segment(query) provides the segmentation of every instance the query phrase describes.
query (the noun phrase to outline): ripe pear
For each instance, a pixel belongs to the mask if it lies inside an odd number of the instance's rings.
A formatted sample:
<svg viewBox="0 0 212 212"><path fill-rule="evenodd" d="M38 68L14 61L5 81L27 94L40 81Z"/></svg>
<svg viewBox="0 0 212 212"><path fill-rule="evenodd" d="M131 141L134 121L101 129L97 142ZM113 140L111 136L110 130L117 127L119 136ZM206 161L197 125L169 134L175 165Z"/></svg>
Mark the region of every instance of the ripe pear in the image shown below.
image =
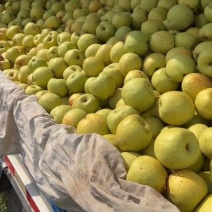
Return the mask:
<svg viewBox="0 0 212 212"><path fill-rule="evenodd" d="M77 126L77 133L80 134L84 134L95 133L101 135L105 135L110 133L109 129L107 125L107 122L105 117L99 114L95 113L90 113L86 115L86 117L79 121L78 125Z"/></svg>
<svg viewBox="0 0 212 212"><path fill-rule="evenodd" d="M193 133L189 130L181 127L173 127L172 125L172 127L162 130L155 140L154 149L156 157L161 164L170 169L184 169L190 166L195 163L201 153L198 140L197 139Z"/></svg>
<svg viewBox="0 0 212 212"><path fill-rule="evenodd" d="M212 101L211 97L212 93L212 88L206 88L198 93L195 99L195 102L194 102L197 114L201 117L207 120L211 120L212 118L212 113L211 109L212 105Z"/></svg>
<svg viewBox="0 0 212 212"><path fill-rule="evenodd" d="M152 138L156 138L164 126L164 123L158 118L154 116L148 116L150 115L144 116L146 115L141 115L144 119L150 126L152 130Z"/></svg>
<svg viewBox="0 0 212 212"><path fill-rule="evenodd" d="M110 130L113 134L116 134L116 131L117 127L122 120L126 117L133 114L138 114L138 113L133 107L126 105L122 105L124 106L121 106L117 108L116 108L109 113L107 117L107 124Z"/></svg>
<svg viewBox="0 0 212 212"><path fill-rule="evenodd" d="M175 47L171 49L167 52L166 57L166 63L173 57L175 57L175 55L182 54L188 55L188 56L192 57L192 51L184 47Z"/></svg>
<svg viewBox="0 0 212 212"><path fill-rule="evenodd" d="M132 31L127 34L125 39L124 50L126 52L131 52L135 53L140 56L144 56L148 50L149 49L148 44L148 36L140 31Z"/></svg>
<svg viewBox="0 0 212 212"><path fill-rule="evenodd" d="M116 86L114 78L110 75L106 73L103 72L98 75L98 76L93 78L93 79L89 84L89 90L91 94L100 99L105 100L109 98L109 97L113 95L116 89Z"/></svg>
<svg viewBox="0 0 212 212"><path fill-rule="evenodd" d="M207 88L211 88L212 86L212 82L210 78L203 74L199 73L191 73L184 76L184 77L182 81L181 87L183 92L184 92L189 95L192 99L194 102L197 95L200 91L205 89Z"/></svg>
<svg viewBox="0 0 212 212"><path fill-rule="evenodd" d="M154 90L149 80L142 78L135 78L130 80L123 86L121 96L122 94L122 98L127 105L131 106L137 110L139 112L143 112L147 110L153 105L155 101L155 97Z"/></svg>
<svg viewBox="0 0 212 212"><path fill-rule="evenodd" d="M163 30L159 31L157 31L152 34L150 40L150 48L152 51L153 52L157 53L166 54L170 49L174 48L174 37L170 32Z"/></svg>
<svg viewBox="0 0 212 212"><path fill-rule="evenodd" d="M102 136L104 137L102 138L104 138L109 142L115 147L116 147L116 135L112 134L106 134Z"/></svg>
<svg viewBox="0 0 212 212"><path fill-rule="evenodd" d="M71 106L69 105L61 105L57 106L51 110L50 115L55 121L56 123L61 124L62 122L62 120L65 114L70 110L71 110Z"/></svg>
<svg viewBox="0 0 212 212"><path fill-rule="evenodd" d="M123 54L119 60L119 65L121 74L124 76L126 76L129 71L134 70L140 70L142 66L142 61L141 57L140 57L136 54L132 52L128 52L128 53Z"/></svg>
<svg viewBox="0 0 212 212"><path fill-rule="evenodd" d="M200 73L201 73L211 78L212 77L211 70L212 69L211 66L211 61L212 63L211 58L212 50L210 48L206 48L206 49L201 51L197 60L197 67Z"/></svg>
<svg viewBox="0 0 212 212"><path fill-rule="evenodd" d="M169 175L167 182L166 198L169 200L178 207L180 211L185 212L189 211L193 211L197 206L203 199L207 194L208 192L207 186L204 180L197 174L196 173L189 170L183 169L185 170L172 171L174 172Z"/></svg>
<svg viewBox="0 0 212 212"><path fill-rule="evenodd" d="M143 72L145 71L137 70L132 70L128 72L124 79L124 84L125 84L130 80L134 78L143 78L149 80L148 76Z"/></svg>
<svg viewBox="0 0 212 212"><path fill-rule="evenodd" d="M190 166L186 168L196 173L200 172L202 169L204 165L205 159L205 157L203 153L201 151L201 153L197 159L191 166Z"/></svg>
<svg viewBox="0 0 212 212"><path fill-rule="evenodd" d="M151 82L155 90L162 94L163 93L170 91L172 91L177 90L180 84L180 83L175 81L169 77L166 71L166 70L165 66L164 68L160 68L154 72L151 78Z"/></svg>
<svg viewBox="0 0 212 212"><path fill-rule="evenodd" d="M204 130L203 130L199 137L199 144L200 148L203 153L208 159L212 159L212 146L211 142L212 136L212 127L208 127Z"/></svg>
<svg viewBox="0 0 212 212"><path fill-rule="evenodd" d="M71 126L75 128L77 128L77 126L80 120L84 118L87 114L84 110L77 108L73 109L72 109L67 112L63 117L62 122L62 124L65 124Z"/></svg>
<svg viewBox="0 0 212 212"><path fill-rule="evenodd" d="M191 125L188 129L193 132L198 140L199 140L199 138L201 134L204 130L208 128L208 126L204 124L200 123L195 124Z"/></svg>
<svg viewBox="0 0 212 212"><path fill-rule="evenodd" d="M179 30L183 30L187 28L193 23L194 17L193 11L189 7L184 4L177 4L170 8L167 14L167 18L164 22L165 25L167 29L172 30L170 29ZM179 18L176 18L177 17Z"/></svg>
<svg viewBox="0 0 212 212"><path fill-rule="evenodd" d="M126 180L150 186L156 190L161 194L164 190L166 185L166 180L168 175L166 170L159 162L159 161L152 157L151 156L143 155L144 156L139 156L134 159L129 168L127 175Z"/></svg>
<svg viewBox="0 0 212 212"><path fill-rule="evenodd" d="M133 114L124 118L118 125L116 131L117 148L122 151L131 151L138 152L147 147L150 142L152 138L152 131L149 125L142 117L137 114Z"/></svg>
<svg viewBox="0 0 212 212"><path fill-rule="evenodd" d="M196 72L196 64L194 60L189 56L184 54L174 55L171 59L169 59L166 65L166 72L168 76L169 77L173 80L177 82L182 82L183 79L185 75L191 73Z"/></svg>
<svg viewBox="0 0 212 212"><path fill-rule="evenodd" d="M182 92L183 91L170 91L163 93L159 98L158 102L159 110L159 117L166 123L170 125L180 126L191 120L195 113L195 108L194 104L192 100L187 94Z"/></svg>
<svg viewBox="0 0 212 212"><path fill-rule="evenodd" d="M95 112L97 113L101 115L102 115L107 118L108 114L113 110L109 108L101 108L103 109L99 109L99 110Z"/></svg>
<svg viewBox="0 0 212 212"><path fill-rule="evenodd" d="M201 171L197 174L201 176L206 183L206 184L208 188L208 193L211 194L212 194L212 182L210 178L210 171Z"/></svg>
<svg viewBox="0 0 212 212"><path fill-rule="evenodd" d="M212 211L212 194L208 194L200 203L194 211L195 212L207 212Z"/></svg>
<svg viewBox="0 0 212 212"><path fill-rule="evenodd" d="M135 152L121 152L121 154L125 161L125 167L128 171L132 163L137 157L141 156L139 153Z"/></svg>
<svg viewBox="0 0 212 212"><path fill-rule="evenodd" d="M152 139L147 147L143 149L140 153L142 155L146 155L156 158L154 148L155 139Z"/></svg>
<svg viewBox="0 0 212 212"><path fill-rule="evenodd" d="M56 94L49 92L44 93L41 97L40 97L38 101L41 106L49 113L51 112L51 110L57 106L62 104L62 101L60 97Z"/></svg>

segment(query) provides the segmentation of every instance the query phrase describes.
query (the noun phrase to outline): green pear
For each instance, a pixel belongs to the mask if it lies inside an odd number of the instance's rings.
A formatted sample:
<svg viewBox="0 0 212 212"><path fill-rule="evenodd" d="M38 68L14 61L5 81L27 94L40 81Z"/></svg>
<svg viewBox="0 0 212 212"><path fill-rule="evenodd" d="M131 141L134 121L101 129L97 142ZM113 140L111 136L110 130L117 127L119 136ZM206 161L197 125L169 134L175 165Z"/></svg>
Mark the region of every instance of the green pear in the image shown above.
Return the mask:
<svg viewBox="0 0 212 212"><path fill-rule="evenodd" d="M185 48L193 50L197 43L197 40L195 36L187 32L182 32L178 33L175 37L175 47L185 47Z"/></svg>
<svg viewBox="0 0 212 212"><path fill-rule="evenodd" d="M57 106L51 110L50 115L54 120L56 123L61 124L64 116L70 109L71 111L71 106L69 105L61 105Z"/></svg>
<svg viewBox="0 0 212 212"><path fill-rule="evenodd" d="M132 26L136 29L140 29L142 25L148 18L148 13L144 10L139 7L140 8L136 10L135 8L131 14L131 16Z"/></svg>
<svg viewBox="0 0 212 212"><path fill-rule="evenodd" d="M143 116L141 115L147 123L148 123L152 130L152 139L155 139L157 137L164 126L164 123L158 118L154 116L147 116L143 115Z"/></svg>
<svg viewBox="0 0 212 212"><path fill-rule="evenodd" d="M206 24L200 28L198 35L199 40L200 42L207 41L211 41L212 37L212 31L211 26L212 28L212 23L208 23Z"/></svg>
<svg viewBox="0 0 212 212"><path fill-rule="evenodd" d="M85 58L84 62L83 60L83 64L82 66L83 70L88 77L97 77L102 71L105 67L105 65L103 61L102 61L100 57L92 56L90 57Z"/></svg>
<svg viewBox="0 0 212 212"><path fill-rule="evenodd" d="M56 94L60 97L64 97L68 95L69 91L69 90L66 84L66 80L64 79L51 78L51 80L50 78L47 84L47 89L51 92Z"/></svg>
<svg viewBox="0 0 212 212"><path fill-rule="evenodd" d="M126 105L122 105L124 106L121 106L112 110L108 115L107 118L107 123L110 130L113 134L116 134L116 130L119 123L126 117L132 114L138 114L138 113L133 107Z"/></svg>
<svg viewBox="0 0 212 212"><path fill-rule="evenodd" d="M71 126L75 128L77 128L77 126L80 120L82 120L87 114L84 110L77 108L73 109L72 109L67 112L63 117L62 122L62 124L65 124Z"/></svg>
<svg viewBox="0 0 212 212"><path fill-rule="evenodd" d="M58 57L51 58L48 62L48 66L52 71L56 79L57 78L61 78L63 77L63 73L64 71L68 66L64 59L58 56Z"/></svg>
<svg viewBox="0 0 212 212"><path fill-rule="evenodd" d="M111 78L112 76L114 80L116 85L116 88L118 88L122 87L124 79L124 77L121 73L120 70L119 63L112 63L108 65L103 68L102 72L111 76Z"/></svg>
<svg viewBox="0 0 212 212"><path fill-rule="evenodd" d="M155 71L161 68L164 68L166 65L166 56L164 54L160 53L151 53L149 54L145 57L143 61L143 65L142 69L147 76L151 77Z"/></svg>
<svg viewBox="0 0 212 212"><path fill-rule="evenodd" d="M71 94L72 93L82 93L84 90L84 85L87 79L88 78L84 72L75 72L71 74L67 77L66 84Z"/></svg>
<svg viewBox="0 0 212 212"><path fill-rule="evenodd" d="M132 163L137 157L141 156L139 153L135 152L121 152L122 157L124 158L126 170L127 169L128 171Z"/></svg>
<svg viewBox="0 0 212 212"><path fill-rule="evenodd" d="M199 137L199 144L200 148L203 153L208 159L212 159L212 146L210 140L211 142L211 137L212 137L211 133L212 131L212 127L209 127L204 130L202 132Z"/></svg>
<svg viewBox="0 0 212 212"><path fill-rule="evenodd" d="M191 50L187 49L184 47L175 47L171 49L166 53L166 64L172 57L176 57L174 56L181 54L186 55L192 57L192 53L193 53Z"/></svg>
<svg viewBox="0 0 212 212"><path fill-rule="evenodd" d="M212 42L210 41L205 41L203 42L199 42L201 43L197 44L192 53L193 55L194 60L197 62L198 60L198 58L201 52L206 50L207 48L211 48L212 46Z"/></svg>
<svg viewBox="0 0 212 212"><path fill-rule="evenodd" d="M203 153L201 151L201 153L197 159L191 166L187 167L187 169L192 171L196 173L197 173L202 170L205 160L205 157Z"/></svg>
<svg viewBox="0 0 212 212"><path fill-rule="evenodd" d="M77 41L77 45L79 49L83 52L85 52L88 47L92 44L98 44L99 42L99 40L96 35L87 33L84 33L84 34L80 36L79 40Z"/></svg>
<svg viewBox="0 0 212 212"><path fill-rule="evenodd" d="M145 34L150 38L151 38L152 34L154 34L156 32L160 31L165 30L165 27L162 20L154 19L148 19L142 23L141 26L141 32Z"/></svg>
<svg viewBox="0 0 212 212"><path fill-rule="evenodd" d="M146 11L146 12L150 12L152 8L153 8L157 7L158 1L159 0L152 0L151 2L141 1L140 2L140 8Z"/></svg>
<svg viewBox="0 0 212 212"><path fill-rule="evenodd" d="M74 108L78 108L83 110L87 113L94 113L99 110L99 103L97 99L98 98L96 98L91 94L83 94L79 96L73 103L72 107Z"/></svg>
<svg viewBox="0 0 212 212"><path fill-rule="evenodd" d="M161 165L159 161L152 157L151 156L143 155L144 156L139 156L134 159L129 168L127 175L126 180L129 181L135 182L143 185L147 185L153 188L160 193L161 193L165 190L166 184L166 180L168 176L168 174L165 168Z"/></svg>
<svg viewBox="0 0 212 212"><path fill-rule="evenodd" d="M173 80L169 77L167 73L166 68L161 68L157 70L153 73L153 74L151 78L151 82L153 87L160 93L162 94L169 91L173 91L177 90L180 85L180 83Z"/></svg>
<svg viewBox="0 0 212 212"><path fill-rule="evenodd" d="M113 77L109 75L102 72L101 74L100 74L91 81L89 87L90 93L96 97L101 99L104 100L108 99L108 98L114 94L116 87L115 81L114 81Z"/></svg>
<svg viewBox="0 0 212 212"><path fill-rule="evenodd" d="M120 71L123 76L126 76L129 71L134 70L140 70L142 66L142 61L141 57L140 57L136 54L132 52L128 52L130 53L126 53L122 55L119 61L119 63Z"/></svg>
<svg viewBox="0 0 212 212"><path fill-rule="evenodd" d="M183 79L186 74L192 73L196 72L196 64L194 60L189 56L184 54L174 55L171 59L169 59L166 65L166 72L168 76L169 77L173 80L177 82L182 82Z"/></svg>
<svg viewBox="0 0 212 212"><path fill-rule="evenodd" d="M75 72L80 71L78 72L82 71L82 67L77 65L70 65L72 66L68 66L63 72L63 77L66 81L68 77L68 76Z"/></svg>
<svg viewBox="0 0 212 212"><path fill-rule="evenodd" d="M149 125L140 115L136 114L132 114L127 116L118 124L116 131L116 135L117 147L120 151L129 151L138 152L147 147L150 142L152 138L152 131Z"/></svg>
<svg viewBox="0 0 212 212"><path fill-rule="evenodd" d="M97 133L95 134L104 135L109 134L109 130L107 124L106 118L103 116L99 114L95 113L90 113L86 115L86 117L80 120L77 126L77 133L80 134Z"/></svg>
<svg viewBox="0 0 212 212"><path fill-rule="evenodd" d="M112 46L110 53L110 58L113 63L118 63L121 57L123 56L125 52L124 51L124 41L118 41L117 43Z"/></svg>
<svg viewBox="0 0 212 212"><path fill-rule="evenodd" d="M170 169L184 169L190 166L195 163L201 153L198 140L197 139L193 133L189 130L181 127L172 127L165 130L162 130L158 136L156 137L154 145L154 149L156 157L161 164Z"/></svg>
<svg viewBox="0 0 212 212"><path fill-rule="evenodd" d="M212 210L212 195L211 193L207 195L206 194L205 198L203 198L199 205L197 207L194 211L195 212L207 212Z"/></svg>
<svg viewBox="0 0 212 212"><path fill-rule="evenodd" d="M47 88L47 85L50 79L52 79L54 76L51 69L47 67L40 67L36 68L34 72L32 74L33 80L35 83L36 84L42 87L43 88Z"/></svg>
<svg viewBox="0 0 212 212"><path fill-rule="evenodd" d="M155 101L155 97L153 88L149 80L142 78L135 78L130 80L123 86L122 91L122 99L124 100L125 104L131 106L137 110L137 111L142 112L146 111L148 109L153 105Z"/></svg>
<svg viewBox="0 0 212 212"><path fill-rule="evenodd" d="M170 8L167 14L167 19L163 21L167 29L183 30L187 28L193 23L194 17L193 11L189 7L184 4L177 4ZM176 18L177 17L179 18Z"/></svg>
<svg viewBox="0 0 212 212"><path fill-rule="evenodd" d="M96 53L101 45L100 43L96 43L89 45L86 50L85 53L85 57L88 58L86 57L91 57L96 55Z"/></svg>
<svg viewBox="0 0 212 212"><path fill-rule="evenodd" d="M37 92L43 90L42 87L41 87L37 85L33 84L34 85L28 85L26 89L25 88L25 93L28 95L36 94Z"/></svg>
<svg viewBox="0 0 212 212"><path fill-rule="evenodd" d="M149 80L149 78L145 73L144 71L138 70L132 70L128 72L124 79L124 85L130 80L136 78L143 78Z"/></svg>
<svg viewBox="0 0 212 212"><path fill-rule="evenodd" d="M150 10L148 15L148 19L154 19L164 21L166 19L168 10L164 9L165 8L156 7L154 8L153 8Z"/></svg>
<svg viewBox="0 0 212 212"><path fill-rule="evenodd" d="M212 88L205 88L205 89L199 92L196 97L194 102L197 114L204 119L209 120L212 118L212 113L210 107L211 109L212 103L211 96L212 92Z"/></svg>
<svg viewBox="0 0 212 212"><path fill-rule="evenodd" d="M196 27L201 28L205 25L208 24L208 21L205 16L204 12L197 14L194 18L194 22Z"/></svg>
<svg viewBox="0 0 212 212"><path fill-rule="evenodd" d="M116 135L112 134L107 134L103 135L104 140L105 139L115 147L116 147Z"/></svg>
<svg viewBox="0 0 212 212"><path fill-rule="evenodd" d="M108 115L108 114L113 110L109 108L103 108L98 110L95 112L105 117L106 119Z"/></svg>
<svg viewBox="0 0 212 212"><path fill-rule="evenodd" d="M158 103L159 109L158 107L160 119L166 123L170 125L180 126L191 120L195 113L195 106L192 100L187 94L182 92L183 91L170 91L163 93L159 98Z"/></svg>
<svg viewBox="0 0 212 212"><path fill-rule="evenodd" d="M125 40L124 49L125 53L131 52L135 53L140 56L144 56L148 50L148 36L140 31L132 31L127 34Z"/></svg>
<svg viewBox="0 0 212 212"><path fill-rule="evenodd" d="M122 88L117 88L112 96L108 98L110 99L108 99L109 101L109 105L112 110L116 108L117 103L121 98L121 92Z"/></svg>
<svg viewBox="0 0 212 212"><path fill-rule="evenodd" d="M153 52L165 54L171 49L174 48L174 37L170 32L161 30L162 31L157 31L152 34L150 40L150 48L152 51Z"/></svg>
<svg viewBox="0 0 212 212"><path fill-rule="evenodd" d="M211 56L212 50L210 48L206 48L206 49L201 51L197 60L197 67L200 73L201 73L211 78L212 77L211 70L211 59L210 54Z"/></svg>
<svg viewBox="0 0 212 212"><path fill-rule="evenodd" d="M204 130L208 128L209 127L205 124L201 123L195 123L197 124L193 124L187 128L189 129L189 130L193 132L198 140L199 140L199 138L201 134Z"/></svg>
<svg viewBox="0 0 212 212"><path fill-rule="evenodd" d="M212 194L212 183L210 179L210 171L202 171L198 172L198 175L200 175L206 183L208 188L208 193L211 194Z"/></svg>
<svg viewBox="0 0 212 212"><path fill-rule="evenodd" d="M61 105L62 104L62 100L61 99L58 95L50 92L47 92L42 95L40 97L38 101L38 102L50 115L51 110L57 106Z"/></svg>

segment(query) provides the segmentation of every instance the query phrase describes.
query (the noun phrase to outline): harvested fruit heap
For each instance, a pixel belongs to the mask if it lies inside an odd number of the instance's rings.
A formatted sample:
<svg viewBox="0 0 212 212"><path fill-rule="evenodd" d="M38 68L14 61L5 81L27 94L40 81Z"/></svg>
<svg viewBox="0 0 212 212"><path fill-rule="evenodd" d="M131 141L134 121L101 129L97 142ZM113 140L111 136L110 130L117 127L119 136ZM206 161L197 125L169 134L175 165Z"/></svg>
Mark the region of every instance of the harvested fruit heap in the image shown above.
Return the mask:
<svg viewBox="0 0 212 212"><path fill-rule="evenodd" d="M0 68L9 78L22 87L27 95L36 94L39 103L50 115L56 122L76 127L76 133L96 133L101 135L120 151L126 162L127 180L151 186L162 194L182 211L212 211L212 178L210 174L210 161L212 157L212 128L211 124L212 116L212 10L212 0L71 0L9 0L0 5L0 51L1 57Z"/></svg>

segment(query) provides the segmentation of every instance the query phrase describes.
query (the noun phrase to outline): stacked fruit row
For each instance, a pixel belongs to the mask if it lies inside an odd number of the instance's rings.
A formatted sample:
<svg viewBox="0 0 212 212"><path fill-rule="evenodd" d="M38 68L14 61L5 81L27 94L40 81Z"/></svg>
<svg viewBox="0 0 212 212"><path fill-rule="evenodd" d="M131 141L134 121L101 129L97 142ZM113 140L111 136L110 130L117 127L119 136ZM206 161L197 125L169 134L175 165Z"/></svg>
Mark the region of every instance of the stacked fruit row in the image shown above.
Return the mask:
<svg viewBox="0 0 212 212"><path fill-rule="evenodd" d="M0 68L9 78L22 87L27 95L36 95L39 103L57 123L73 126L78 134L95 133L102 135L109 142L119 150L125 162L127 173L126 180L151 186L173 203L182 211L212 211L212 178L210 172L210 161L212 157L212 112L211 108L212 104L212 0L63 0L9 0L0 5L0 51L1 57Z"/></svg>

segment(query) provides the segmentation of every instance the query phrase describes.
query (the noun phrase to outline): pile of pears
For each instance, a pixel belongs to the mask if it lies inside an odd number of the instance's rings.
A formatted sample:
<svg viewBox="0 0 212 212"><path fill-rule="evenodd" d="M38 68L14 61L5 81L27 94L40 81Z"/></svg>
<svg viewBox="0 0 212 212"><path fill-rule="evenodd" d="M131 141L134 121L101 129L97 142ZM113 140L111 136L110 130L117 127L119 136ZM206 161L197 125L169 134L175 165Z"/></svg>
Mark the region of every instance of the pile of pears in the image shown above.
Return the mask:
<svg viewBox="0 0 212 212"><path fill-rule="evenodd" d="M212 0L60 0L5 0L0 6L0 70L12 81L24 89L26 95L35 95L38 102L56 123L74 127L77 134L86 134L93 133L101 135L110 145L119 151L126 171L126 180L150 186L174 204L183 212L207 212L212 211L212 100Z"/></svg>

